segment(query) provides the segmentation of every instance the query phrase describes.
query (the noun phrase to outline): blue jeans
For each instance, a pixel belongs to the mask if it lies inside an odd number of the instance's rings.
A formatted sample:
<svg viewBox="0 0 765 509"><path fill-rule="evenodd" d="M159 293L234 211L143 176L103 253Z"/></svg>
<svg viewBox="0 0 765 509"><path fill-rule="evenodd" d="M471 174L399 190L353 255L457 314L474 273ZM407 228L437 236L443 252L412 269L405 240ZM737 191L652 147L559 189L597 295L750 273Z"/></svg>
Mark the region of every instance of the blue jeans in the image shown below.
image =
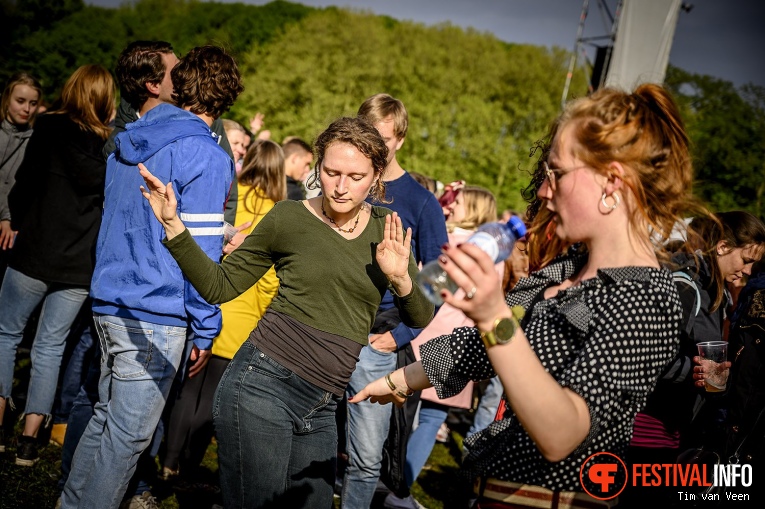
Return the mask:
<svg viewBox="0 0 765 509"><path fill-rule="evenodd" d="M83 306L76 322L76 326L72 329L69 341L73 341L71 336L77 335L77 342L66 362L60 386L60 392L53 408L53 424L66 424L73 404L86 380L93 353L97 348L95 344L93 326L92 301L87 300Z"/></svg>
<svg viewBox="0 0 765 509"><path fill-rule="evenodd" d="M100 347L89 351L84 360L84 365L87 370L85 379L71 405L67 422L67 430L62 448L61 467L61 476L58 482L58 490L62 492L70 474L73 458L79 442L94 414L94 408L98 401L98 389L101 367L101 354ZM156 476L156 467L154 460L159 450L163 435L163 427L161 419L152 438L151 445L143 453L139 459L136 470L128 486L126 497L138 496L147 491L151 491L151 482ZM91 313L89 320L93 319Z"/></svg>
<svg viewBox="0 0 765 509"><path fill-rule="evenodd" d="M418 415L418 424L409 437L407 448L405 472L405 479L409 488L414 483L429 457L435 443L438 430L447 418L449 407L428 401L422 400Z"/></svg>
<svg viewBox="0 0 765 509"><path fill-rule="evenodd" d="M216 392L213 408L213 417L217 440L223 506L229 508L332 508L337 445L336 408L340 398L304 380L263 353L249 341L245 341L226 369Z"/></svg>
<svg viewBox="0 0 765 509"><path fill-rule="evenodd" d="M347 448L349 462L343 482L342 497L342 509L368 509L372 501L380 474L382 459L382 449L389 432L391 413L391 405L380 405L365 401L355 404L348 404L347 433ZM346 393L349 397L355 395L369 383L386 375L396 368L397 356L395 352L381 352L368 345L362 348L356 368L351 377Z"/></svg>
<svg viewBox="0 0 765 509"><path fill-rule="evenodd" d="M473 423L466 435L466 438L488 427L494 420L504 389L498 375L491 379L482 396L478 407L475 414Z"/></svg>
<svg viewBox="0 0 765 509"><path fill-rule="evenodd" d="M122 500L141 454L149 445L160 418L177 371L182 360L186 341L186 328L161 325L113 316L97 316L94 319L101 346L101 368L98 388L99 400L95 406L93 416L79 442L72 463L71 470L62 494L62 508L88 507L117 508Z"/></svg>
<svg viewBox="0 0 765 509"><path fill-rule="evenodd" d="M67 336L74 321L89 292L86 288L76 288L46 282L29 277L9 267L7 270L0 289L0 397L7 398L11 396L16 350L23 337L23 333L30 316L38 305L43 302L31 353L32 368L28 391L25 414L49 415L53 406L61 361Z"/></svg>

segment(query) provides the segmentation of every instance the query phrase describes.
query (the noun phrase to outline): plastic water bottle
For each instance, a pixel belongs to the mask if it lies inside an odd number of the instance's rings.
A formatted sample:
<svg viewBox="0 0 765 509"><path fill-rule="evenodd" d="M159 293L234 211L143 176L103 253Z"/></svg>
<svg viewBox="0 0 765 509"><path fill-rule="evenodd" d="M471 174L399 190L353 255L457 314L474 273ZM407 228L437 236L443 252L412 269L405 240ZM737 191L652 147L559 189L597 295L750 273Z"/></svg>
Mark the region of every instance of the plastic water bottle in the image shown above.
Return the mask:
<svg viewBox="0 0 765 509"><path fill-rule="evenodd" d="M497 222L487 223L479 227L475 233L466 241L479 247L493 259L495 264L503 261L509 257L517 240L525 235L526 231L525 223L518 217L513 215L507 223ZM424 266L417 276L417 280L429 300L436 305L444 304L439 292L445 289L453 293L459 288L440 266L437 261L433 260Z"/></svg>

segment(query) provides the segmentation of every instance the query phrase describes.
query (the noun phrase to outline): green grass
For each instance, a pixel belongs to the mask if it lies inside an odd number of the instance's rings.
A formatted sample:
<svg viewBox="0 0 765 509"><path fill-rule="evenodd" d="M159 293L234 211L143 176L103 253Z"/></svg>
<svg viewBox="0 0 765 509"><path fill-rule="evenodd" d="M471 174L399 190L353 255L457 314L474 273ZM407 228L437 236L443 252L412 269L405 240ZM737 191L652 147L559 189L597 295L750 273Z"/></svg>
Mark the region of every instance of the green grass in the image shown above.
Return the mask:
<svg viewBox="0 0 765 509"><path fill-rule="evenodd" d="M13 392L17 405L16 412L7 407L5 419L6 453L0 453L0 509L52 509L59 495L57 487L61 464L61 448L54 444L47 444L40 448L40 460L32 467L15 466L15 438L22 432L22 423L18 418L23 409L23 398L26 392L24 380L28 380L30 364L28 354L22 349L19 354ZM467 507L467 495L464 482L458 475L462 441L465 425L457 423L452 426L452 439L448 444L436 443L429 460L412 489L413 496L428 509L453 509ZM151 491L162 509L209 509L213 503L220 503L220 497L205 491L178 491L172 484L158 480ZM215 484L218 469L216 447L213 441L206 453L199 481L210 484ZM376 496L372 509L382 508L382 497ZM47 442L46 434L41 429L40 442ZM334 507L339 507L337 498Z"/></svg>
<svg viewBox="0 0 765 509"><path fill-rule="evenodd" d="M8 437L10 442L4 454L0 452L0 509L28 509L53 508L58 497L57 482L60 474L61 458L61 448L53 444L42 447L40 461L33 467L22 467L14 465L15 449L13 437ZM458 476L461 441L461 436L453 431L451 444L436 443L428 462L412 489L413 496L428 509L453 509L466 507L466 495L463 482ZM182 493L174 490L170 483L157 481L152 492L162 509L209 509L213 503L221 503L215 495L199 491ZM214 483L217 470L216 446L214 442L208 449L203 464L203 470L209 477L209 482ZM381 507L382 497L376 497L374 507ZM19 423L15 429L20 434L21 428ZM339 507L338 498L334 507Z"/></svg>

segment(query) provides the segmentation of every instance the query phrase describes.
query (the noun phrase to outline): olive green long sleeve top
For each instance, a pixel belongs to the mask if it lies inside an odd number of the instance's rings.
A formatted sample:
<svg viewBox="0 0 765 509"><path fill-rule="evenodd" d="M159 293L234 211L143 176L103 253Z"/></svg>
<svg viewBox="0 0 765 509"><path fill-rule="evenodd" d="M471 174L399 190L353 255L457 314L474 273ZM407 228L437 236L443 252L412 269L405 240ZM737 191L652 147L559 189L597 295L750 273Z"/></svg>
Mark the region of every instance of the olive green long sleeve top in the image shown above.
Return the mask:
<svg viewBox="0 0 765 509"><path fill-rule="evenodd" d="M219 265L205 255L186 231L165 243L186 277L205 300L214 304L229 301L250 288L273 264L279 281L279 290L271 305L272 310L283 313L308 326L366 345L378 306L389 284L387 278L378 266L375 256L377 244L383 240L385 217L392 211L381 207L373 207L370 220L361 235L354 239L346 239L310 212L302 202L283 201L276 204L241 245ZM405 325L421 328L428 324L435 310L416 282L417 266L410 254L409 271L414 287L409 295L395 299Z"/></svg>

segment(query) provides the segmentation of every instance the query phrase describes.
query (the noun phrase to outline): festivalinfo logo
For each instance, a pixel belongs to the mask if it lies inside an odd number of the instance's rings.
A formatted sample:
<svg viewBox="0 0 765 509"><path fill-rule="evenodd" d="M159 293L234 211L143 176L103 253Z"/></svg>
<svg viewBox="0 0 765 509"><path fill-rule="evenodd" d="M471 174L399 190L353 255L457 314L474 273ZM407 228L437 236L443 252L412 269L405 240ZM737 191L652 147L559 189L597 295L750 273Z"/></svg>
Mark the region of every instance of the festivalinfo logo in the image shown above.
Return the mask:
<svg viewBox="0 0 765 509"><path fill-rule="evenodd" d="M591 455L584 461L580 470L580 482L585 492L594 498L601 500L610 500L616 498L628 484L635 487L678 487L679 501L706 500L751 501L748 493L724 493L708 492L709 488L720 487L732 488L739 487L750 488L753 483L753 470L750 464L679 464L675 463L657 464L632 464L630 472L623 460L613 453L602 452Z"/></svg>

